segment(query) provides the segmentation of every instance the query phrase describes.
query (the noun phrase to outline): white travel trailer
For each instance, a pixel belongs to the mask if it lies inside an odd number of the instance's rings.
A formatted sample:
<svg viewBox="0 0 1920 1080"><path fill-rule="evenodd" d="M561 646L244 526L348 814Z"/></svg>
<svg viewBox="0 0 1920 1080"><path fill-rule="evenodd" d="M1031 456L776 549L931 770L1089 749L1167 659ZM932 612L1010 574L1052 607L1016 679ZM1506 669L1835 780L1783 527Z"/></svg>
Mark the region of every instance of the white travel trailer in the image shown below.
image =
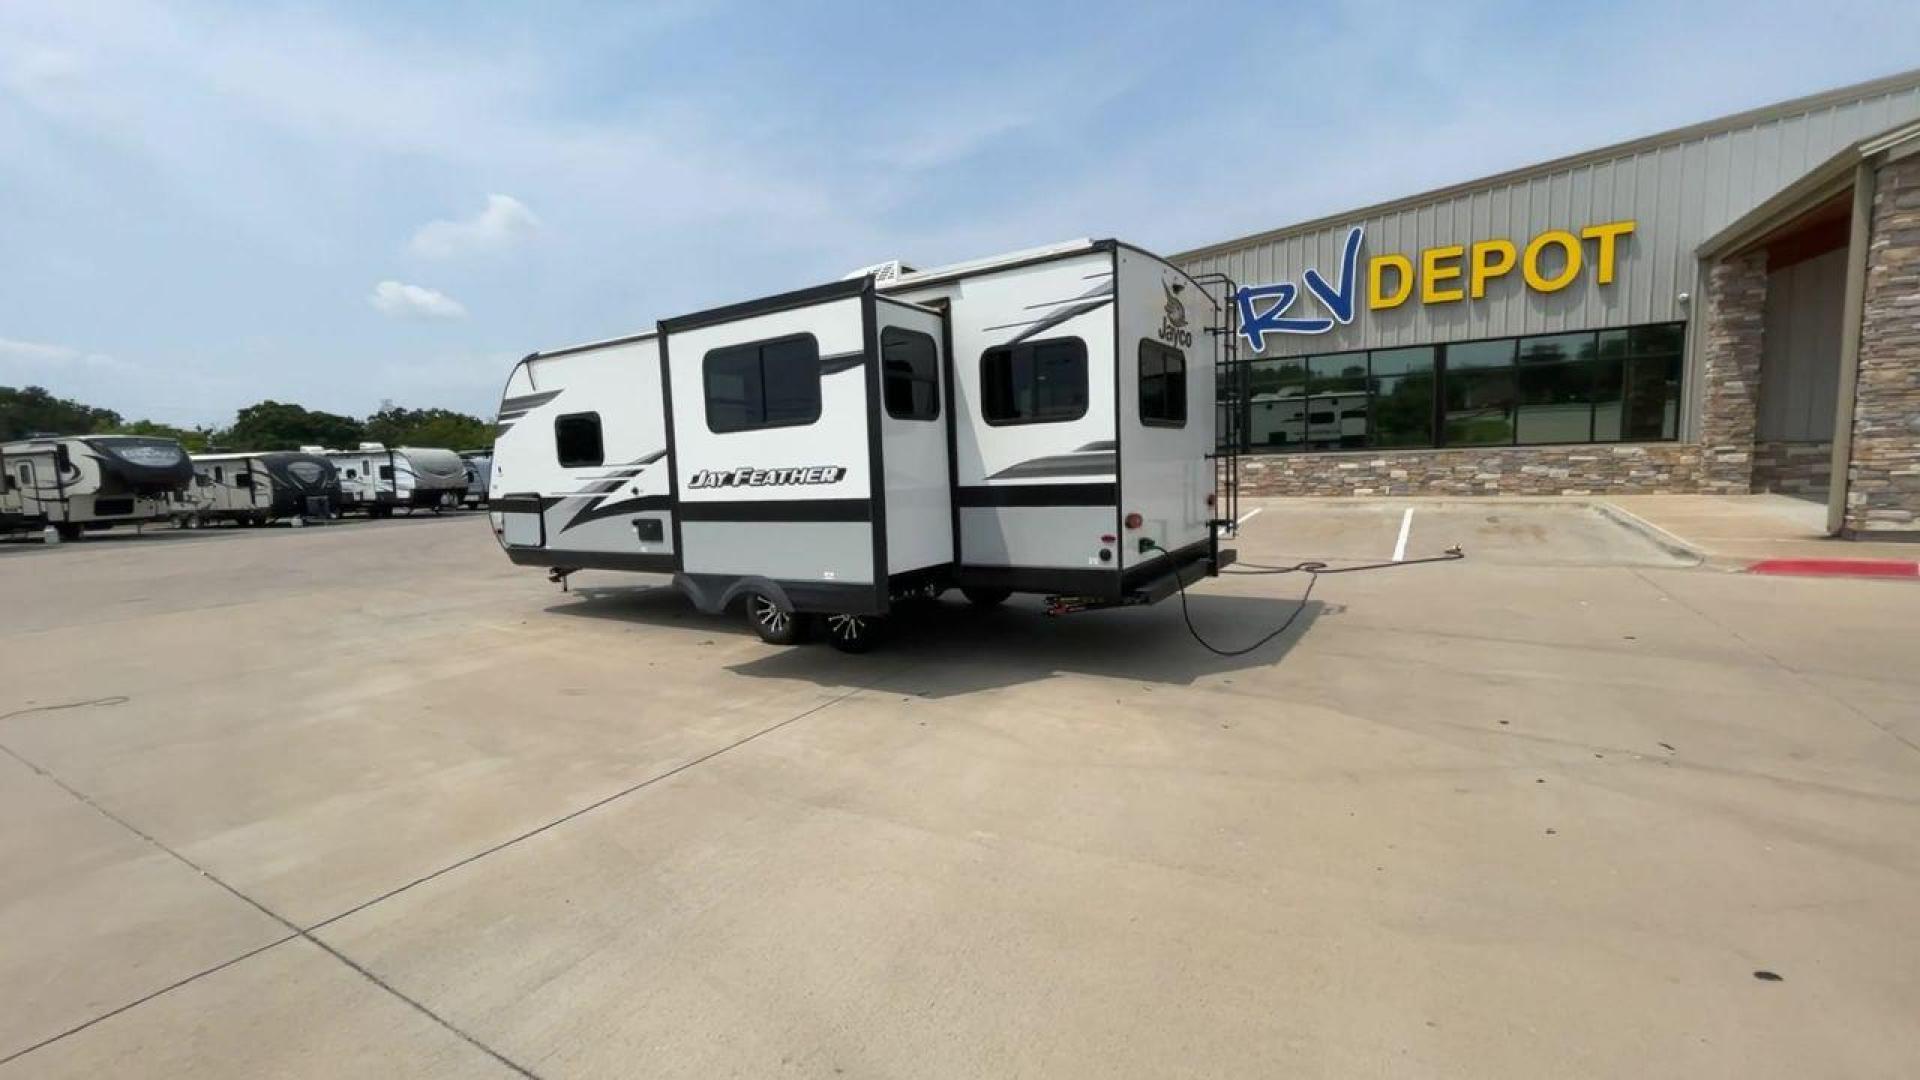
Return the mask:
<svg viewBox="0 0 1920 1080"><path fill-rule="evenodd" d="M435 510L460 506L468 485L466 465L458 455L446 449L403 447L388 448L381 443L361 443L356 450L337 450L304 446L301 451L319 455L332 463L336 470L345 509L363 511L374 517L390 517L396 508Z"/></svg>
<svg viewBox="0 0 1920 1080"><path fill-rule="evenodd" d="M459 455L465 466L468 484L464 501L480 508L487 505L493 454L490 450L463 451Z"/></svg>
<svg viewBox="0 0 1920 1080"><path fill-rule="evenodd" d="M958 586L975 603L997 603L1014 591L1049 595L1053 612L1153 602L1232 560L1218 540L1232 521L1217 508L1213 381L1232 313L1206 286L1167 262L1124 243L1082 241L919 273L891 263L829 285L659 322L656 332L528 356L512 370L500 409L490 495L494 531L514 563L550 567L556 580L581 567L669 573L700 609L717 612L743 600L752 626L770 642L794 642L818 616L839 648L864 649L898 601Z"/></svg>
<svg viewBox="0 0 1920 1080"><path fill-rule="evenodd" d="M98 435L36 437L0 444L0 531L42 530L51 528L59 539L77 539L83 530L102 529L115 525L168 519L193 477L188 457L176 440L146 437Z"/></svg>
<svg viewBox="0 0 1920 1080"><path fill-rule="evenodd" d="M191 524L231 521L243 524L264 524L280 520L299 522L337 517L341 507L341 490L333 464L320 455L292 452L191 454L194 481L185 498L184 519Z"/></svg>

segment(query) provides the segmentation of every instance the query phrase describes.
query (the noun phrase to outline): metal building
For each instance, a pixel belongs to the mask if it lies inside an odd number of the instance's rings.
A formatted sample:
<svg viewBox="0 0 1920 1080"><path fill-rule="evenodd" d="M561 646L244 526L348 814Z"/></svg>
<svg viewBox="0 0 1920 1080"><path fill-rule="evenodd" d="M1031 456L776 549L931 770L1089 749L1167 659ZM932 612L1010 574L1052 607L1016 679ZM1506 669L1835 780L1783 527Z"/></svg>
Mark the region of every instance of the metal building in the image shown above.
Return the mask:
<svg viewBox="0 0 1920 1080"><path fill-rule="evenodd" d="M1283 494L1706 492L1785 491L1828 500L1834 533L1920 534L1920 161L1920 71L1914 71L1184 253L1174 259L1194 274L1222 273L1238 285L1242 368L1222 382L1221 427L1244 451L1246 491Z"/></svg>

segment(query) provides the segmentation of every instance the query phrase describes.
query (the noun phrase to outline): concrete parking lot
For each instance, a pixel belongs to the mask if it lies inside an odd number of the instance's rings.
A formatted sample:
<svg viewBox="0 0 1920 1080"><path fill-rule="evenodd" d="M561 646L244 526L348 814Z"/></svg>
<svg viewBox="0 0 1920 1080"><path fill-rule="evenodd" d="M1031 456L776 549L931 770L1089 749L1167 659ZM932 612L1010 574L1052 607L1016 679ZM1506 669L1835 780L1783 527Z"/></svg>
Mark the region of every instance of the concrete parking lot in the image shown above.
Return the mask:
<svg viewBox="0 0 1920 1080"><path fill-rule="evenodd" d="M67 547L0 544L0 1076L295 1076L1910 1076L1920 1069L1920 665L1914 661L1920 584L1727 574L1584 506L1471 503L1251 504L1240 556L1254 563L1390 558L1407 517L1407 557L1464 544L1468 560L1324 578L1292 630L1255 654L1223 660L1189 640L1178 603L1048 620L1031 599L984 614L944 602L870 656L764 646L737 619L699 616L659 579L581 573L569 595L505 561L475 515L315 528L95 537ZM1238 575L1196 586L1190 615L1211 640L1238 646L1285 618L1305 579Z"/></svg>

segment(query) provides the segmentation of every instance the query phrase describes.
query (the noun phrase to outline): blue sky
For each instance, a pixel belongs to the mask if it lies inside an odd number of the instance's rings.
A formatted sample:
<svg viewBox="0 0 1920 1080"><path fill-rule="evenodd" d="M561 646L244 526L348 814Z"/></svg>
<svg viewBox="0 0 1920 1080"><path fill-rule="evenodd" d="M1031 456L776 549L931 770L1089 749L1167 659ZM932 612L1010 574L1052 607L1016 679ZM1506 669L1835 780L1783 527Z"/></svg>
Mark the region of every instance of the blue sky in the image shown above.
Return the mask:
<svg viewBox="0 0 1920 1080"><path fill-rule="evenodd" d="M658 317L819 282L891 257L926 266L1078 236L1115 235L1166 253L1920 65L1920 4L1837 4L1811 17L1805 4L1036 4L328 3L0 0L0 384L33 383L129 414L180 423L227 422L237 407L270 397L361 415L388 401L490 414L509 365L527 351L645 329Z"/></svg>

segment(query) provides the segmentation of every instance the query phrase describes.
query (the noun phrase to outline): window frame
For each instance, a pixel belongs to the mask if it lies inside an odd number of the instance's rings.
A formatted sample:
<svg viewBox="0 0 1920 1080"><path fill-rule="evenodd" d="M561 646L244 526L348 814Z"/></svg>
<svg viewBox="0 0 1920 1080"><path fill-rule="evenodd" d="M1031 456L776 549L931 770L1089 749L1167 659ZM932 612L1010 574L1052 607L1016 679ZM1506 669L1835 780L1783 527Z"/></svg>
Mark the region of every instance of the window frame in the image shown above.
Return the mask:
<svg viewBox="0 0 1920 1080"><path fill-rule="evenodd" d="M553 425L556 460L561 468L595 468L604 466L606 456L603 424L598 410L591 410L559 415L554 418ZM562 448L561 425L566 422L582 420L591 417L598 454L597 460L569 460Z"/></svg>
<svg viewBox="0 0 1920 1080"><path fill-rule="evenodd" d="M766 339L756 339L708 349L701 360L701 374L704 420L709 432L717 435L810 426L818 422L822 414L822 390L821 351L816 335L810 332L799 332ZM712 363L717 355L755 349L760 386L760 413L764 419L766 412L766 351L767 347L803 340L810 345L813 355L813 390L811 415L804 419L789 419L776 422L762 421L741 426L715 427Z"/></svg>
<svg viewBox="0 0 1920 1080"><path fill-rule="evenodd" d="M1185 429L1191 414L1187 383L1187 358L1183 351L1153 337L1141 337L1137 352L1136 389L1136 414L1141 426L1175 430ZM1148 374L1145 369L1150 352L1159 353L1163 368L1155 377L1169 386L1178 385L1178 417L1149 417L1146 410ZM1178 364L1177 376L1166 366L1170 361Z"/></svg>
<svg viewBox="0 0 1920 1080"><path fill-rule="evenodd" d="M981 395L981 419L992 427L1008 427L1035 424L1068 423L1083 419L1089 411L1091 394L1090 355L1085 339L1077 335L1064 335L1055 337L1028 340L987 348L980 354L979 371ZM987 413L988 395L985 390L988 379L987 366L990 358L999 353L1007 354L1010 363L1014 351L1021 348L1036 350L1042 346L1071 343L1078 348L1081 393L1078 411L1070 415L1052 415L995 419Z"/></svg>
<svg viewBox="0 0 1920 1080"><path fill-rule="evenodd" d="M912 422L927 422L940 420L943 407L940 366L941 360L939 343L931 334L911 328L891 325L882 327L879 339L879 355L882 406L887 416L893 419ZM924 341L929 348L933 361L932 371L923 379L911 373L908 377L910 385L924 382L932 388L932 412L927 414L894 412L887 388L888 379L887 360L888 338L889 334Z"/></svg>
<svg viewBox="0 0 1920 1080"><path fill-rule="evenodd" d="M1364 445L1313 447L1309 421L1299 442L1253 442L1254 394L1298 386L1301 406L1309 409L1316 396L1312 360L1325 358L1318 354L1249 357L1217 381L1214 406L1220 424L1226 408L1239 414L1230 424L1239 438L1235 453L1345 453L1402 450L1536 449L1560 446L1601 446L1680 442L1690 380L1686 360L1691 322L1683 319L1417 345L1394 345L1327 356L1360 355L1366 358L1367 433ZM1530 378L1554 367L1586 369L1588 438L1578 441L1521 441L1522 409ZM1497 442L1462 442L1447 439L1449 385L1456 374L1467 380L1507 378L1512 388L1506 440ZM1417 444L1381 442L1380 403L1393 395L1380 392L1385 379L1400 380L1424 375L1431 380L1426 441ZM1548 361L1526 361L1522 349L1530 341L1584 337L1593 342L1590 352ZM1414 349L1431 349L1431 365L1423 370L1375 371L1375 357ZM1456 365L1449 353L1467 348L1505 345L1509 355L1504 363ZM1599 425L1602 408L1610 406L1618 409L1618 433L1608 437ZM1618 400L1602 397L1610 364L1618 368ZM1659 436L1633 434L1635 418L1648 430L1658 407L1663 429ZM1626 337L1619 354L1610 358L1603 341L1612 332ZM1216 431L1216 441L1225 450L1226 427Z"/></svg>

